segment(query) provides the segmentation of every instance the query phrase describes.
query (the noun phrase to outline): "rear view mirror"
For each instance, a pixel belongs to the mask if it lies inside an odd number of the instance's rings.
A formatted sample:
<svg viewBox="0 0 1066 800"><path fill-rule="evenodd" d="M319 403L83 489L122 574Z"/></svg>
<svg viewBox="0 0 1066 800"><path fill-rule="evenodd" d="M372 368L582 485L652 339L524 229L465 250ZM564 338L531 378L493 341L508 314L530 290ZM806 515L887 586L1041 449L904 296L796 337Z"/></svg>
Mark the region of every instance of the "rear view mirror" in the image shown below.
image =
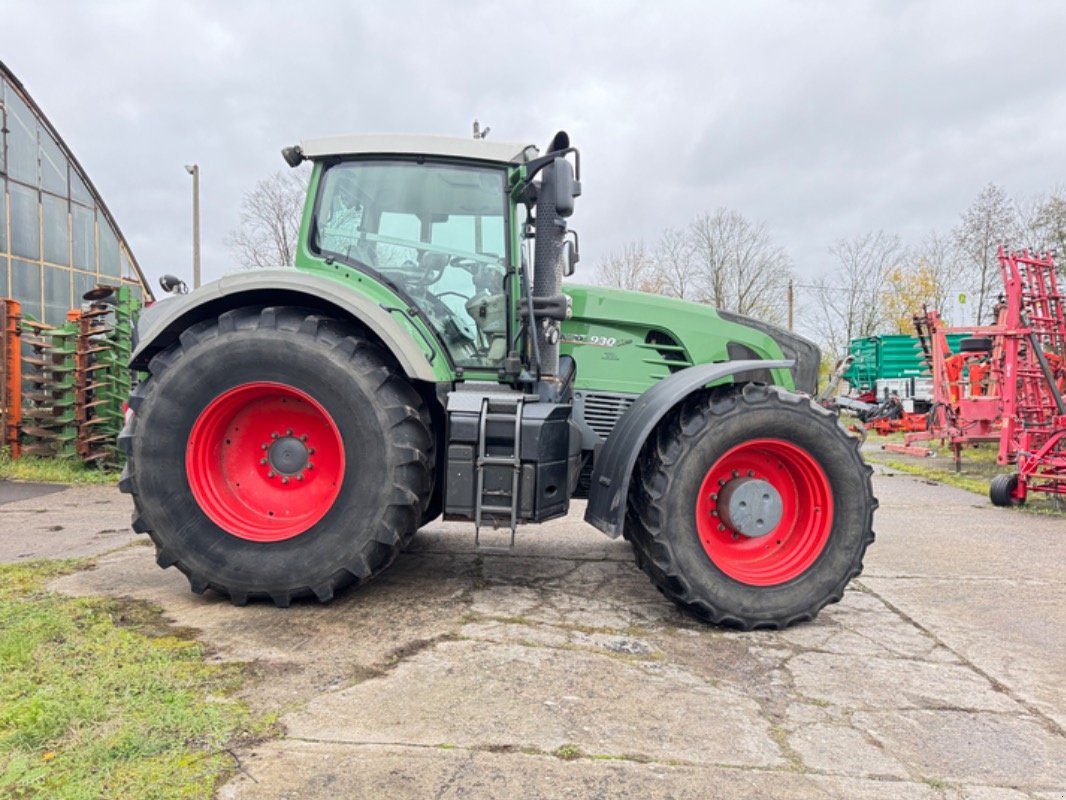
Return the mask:
<svg viewBox="0 0 1066 800"><path fill-rule="evenodd" d="M160 285L164 292L171 294L188 294L188 288L184 281L172 274L167 273L159 278Z"/></svg>
<svg viewBox="0 0 1066 800"><path fill-rule="evenodd" d="M562 217L569 217L574 211L574 199L581 194L580 182L575 179L573 167L564 157L555 157L554 164L555 204L557 213Z"/></svg>
<svg viewBox="0 0 1066 800"><path fill-rule="evenodd" d="M580 259L579 248L577 234L575 231L567 231L573 238L567 238L563 244L563 276L568 277L572 276Z"/></svg>

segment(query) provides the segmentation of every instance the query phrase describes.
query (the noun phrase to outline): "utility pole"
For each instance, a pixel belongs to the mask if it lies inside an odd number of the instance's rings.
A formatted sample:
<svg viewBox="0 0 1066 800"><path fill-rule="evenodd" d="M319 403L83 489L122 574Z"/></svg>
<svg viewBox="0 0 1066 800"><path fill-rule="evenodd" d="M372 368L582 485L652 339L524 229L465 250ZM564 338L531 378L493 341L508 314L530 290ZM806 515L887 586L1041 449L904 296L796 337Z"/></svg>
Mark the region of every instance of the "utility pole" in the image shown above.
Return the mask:
<svg viewBox="0 0 1066 800"><path fill-rule="evenodd" d="M794 328L794 288L793 281L790 277L788 284L787 291L788 319L788 329L791 333Z"/></svg>
<svg viewBox="0 0 1066 800"><path fill-rule="evenodd" d="M192 176L193 188L193 289L199 288L201 280L201 262L200 229L199 190L199 168L197 164L185 165L186 171Z"/></svg>

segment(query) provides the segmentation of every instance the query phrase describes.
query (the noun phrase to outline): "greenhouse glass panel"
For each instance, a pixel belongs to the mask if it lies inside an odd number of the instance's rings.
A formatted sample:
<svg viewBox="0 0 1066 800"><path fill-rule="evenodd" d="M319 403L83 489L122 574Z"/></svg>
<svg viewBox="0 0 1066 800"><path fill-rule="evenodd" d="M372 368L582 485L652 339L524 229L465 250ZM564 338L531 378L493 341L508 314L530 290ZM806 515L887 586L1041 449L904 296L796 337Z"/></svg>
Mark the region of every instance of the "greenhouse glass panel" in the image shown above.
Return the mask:
<svg viewBox="0 0 1066 800"><path fill-rule="evenodd" d="M67 160L59 146L43 128L40 133L40 156L41 186L46 190L67 197L68 193L68 184L67 180L68 170Z"/></svg>
<svg viewBox="0 0 1066 800"><path fill-rule="evenodd" d="M70 173L70 195L73 200L89 205L93 205L94 201L93 196L72 166Z"/></svg>
<svg viewBox="0 0 1066 800"><path fill-rule="evenodd" d="M67 313L71 308L70 271L46 266L44 270L44 296L45 322L51 325L62 325L66 320Z"/></svg>
<svg viewBox="0 0 1066 800"><path fill-rule="evenodd" d="M11 269L11 296L23 304L23 311L32 315L36 318L40 318L41 289L40 282L41 278L39 265L14 258Z"/></svg>
<svg viewBox="0 0 1066 800"><path fill-rule="evenodd" d="M85 294L96 286L97 282L96 276L91 274L79 272L73 272L74 290L74 301L80 305L83 299Z"/></svg>
<svg viewBox="0 0 1066 800"><path fill-rule="evenodd" d="M5 182L0 179L0 252L8 252L6 233L7 229L6 200ZM4 149L0 146L0 150Z"/></svg>
<svg viewBox="0 0 1066 800"><path fill-rule="evenodd" d="M96 272L95 216L93 210L74 203L72 207L72 238L73 266L79 269Z"/></svg>
<svg viewBox="0 0 1066 800"><path fill-rule="evenodd" d="M36 190L9 181L11 243L10 250L12 254L32 259L40 259L40 234L38 214L39 194Z"/></svg>
<svg viewBox="0 0 1066 800"><path fill-rule="evenodd" d="M99 241L100 245L99 262L99 273L103 275L118 277L120 275L119 248L117 237L105 218L101 217L99 227Z"/></svg>
<svg viewBox="0 0 1066 800"><path fill-rule="evenodd" d="M36 120L29 108L18 96L9 85L5 84L5 100L7 112L7 120L8 176L35 186L38 184L38 168L37 125Z"/></svg>
<svg viewBox="0 0 1066 800"><path fill-rule="evenodd" d="M69 264L68 203L66 199L43 193L42 200L43 234L44 244L44 260L51 263L61 264L65 266Z"/></svg>

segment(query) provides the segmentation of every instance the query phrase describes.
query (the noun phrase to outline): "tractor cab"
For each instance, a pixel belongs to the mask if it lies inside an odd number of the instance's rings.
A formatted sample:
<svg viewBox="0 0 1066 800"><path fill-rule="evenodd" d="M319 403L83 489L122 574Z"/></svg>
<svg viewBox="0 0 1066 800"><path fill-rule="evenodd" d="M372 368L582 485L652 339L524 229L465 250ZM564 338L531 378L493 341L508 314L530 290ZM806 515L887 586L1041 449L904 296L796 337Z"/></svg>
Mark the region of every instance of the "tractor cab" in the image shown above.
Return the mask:
<svg viewBox="0 0 1066 800"><path fill-rule="evenodd" d="M323 168L314 205L309 247L319 258L337 261L371 272L409 297L437 332L457 366L497 366L507 354L510 239L508 232L507 174L504 168L397 160L356 159L338 161Z"/></svg>

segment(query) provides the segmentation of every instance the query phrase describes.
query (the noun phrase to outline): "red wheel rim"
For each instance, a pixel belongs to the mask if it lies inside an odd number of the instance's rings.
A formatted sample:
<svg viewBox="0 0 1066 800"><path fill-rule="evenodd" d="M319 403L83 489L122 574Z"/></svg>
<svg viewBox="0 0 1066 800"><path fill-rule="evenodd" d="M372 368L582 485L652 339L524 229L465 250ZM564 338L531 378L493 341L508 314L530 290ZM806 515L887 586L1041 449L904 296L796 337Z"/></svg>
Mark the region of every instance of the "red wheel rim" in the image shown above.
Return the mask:
<svg viewBox="0 0 1066 800"><path fill-rule="evenodd" d="M186 473L192 494L205 514L224 531L240 538L258 542L278 542L304 533L323 518L339 495L345 469L344 450L340 432L329 413L308 394L285 384L269 382L245 383L221 393L200 413L192 428L186 452Z"/></svg>
<svg viewBox="0 0 1066 800"><path fill-rule="evenodd" d="M701 485L696 506L697 530L704 550L713 563L726 574L742 583L761 586L777 585L794 579L810 567L824 549L832 527L833 501L828 476L811 454L795 444L777 439L759 439L745 442L730 449L711 466ZM717 502L722 490L732 481L746 477L768 482L780 497L780 521L768 534L752 537L737 533L724 522Z"/></svg>

